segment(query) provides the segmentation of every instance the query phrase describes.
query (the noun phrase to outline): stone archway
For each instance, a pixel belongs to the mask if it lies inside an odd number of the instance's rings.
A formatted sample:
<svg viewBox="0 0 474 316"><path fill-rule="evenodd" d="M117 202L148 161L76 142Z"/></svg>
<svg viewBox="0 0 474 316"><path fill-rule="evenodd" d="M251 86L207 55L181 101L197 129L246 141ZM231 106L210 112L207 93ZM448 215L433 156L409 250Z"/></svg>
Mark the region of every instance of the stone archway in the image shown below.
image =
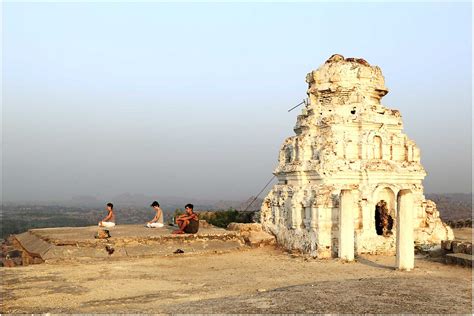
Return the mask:
<svg viewBox="0 0 474 316"><path fill-rule="evenodd" d="M380 136L376 135L375 137L374 135L373 143L374 149L373 147L374 155L374 159L382 159L383 155L382 148L382 139Z"/></svg>
<svg viewBox="0 0 474 316"><path fill-rule="evenodd" d="M382 133L375 131L371 131L364 134L364 138L363 153L364 158L369 159L383 159L387 154L384 149L384 144L388 144L390 143L386 136Z"/></svg>
<svg viewBox="0 0 474 316"><path fill-rule="evenodd" d="M396 222L398 223L396 227L396 267L400 270L411 271L414 267L414 249L413 212L414 208L413 195L412 191L408 189L401 189L397 195L397 201ZM340 196L339 239L339 250L338 257L345 260L350 261L354 260L354 219L353 215L354 205L352 194L352 190L341 190ZM388 193L387 189L394 195L393 191L390 188L384 188L377 193L383 194Z"/></svg>

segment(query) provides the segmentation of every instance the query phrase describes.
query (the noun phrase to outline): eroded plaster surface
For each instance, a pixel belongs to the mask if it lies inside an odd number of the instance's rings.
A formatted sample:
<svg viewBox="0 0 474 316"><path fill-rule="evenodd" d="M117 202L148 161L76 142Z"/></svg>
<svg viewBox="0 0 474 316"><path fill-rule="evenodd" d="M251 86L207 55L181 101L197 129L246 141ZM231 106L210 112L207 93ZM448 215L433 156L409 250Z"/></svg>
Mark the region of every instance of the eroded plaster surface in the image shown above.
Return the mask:
<svg viewBox="0 0 474 316"><path fill-rule="evenodd" d="M308 98L294 127L295 135L287 138L280 149L278 165L274 172L279 180L264 200L261 213L261 220L264 228L274 234L281 245L290 250L297 250L323 258L337 256L340 234L340 224L341 190L352 191L351 205L356 253L395 253L399 192L409 192L412 201L408 207L413 220L414 242L421 244L434 244L446 239L453 239L452 230L440 220L435 203L424 198L422 181L427 174L420 162L420 151L415 142L403 133L403 124L400 112L382 105L381 100L388 92L381 69L377 66L373 66L363 59L346 58L338 54L331 56L322 66L306 75ZM392 226L377 230L377 226L386 225L388 217ZM382 207L388 214L380 215ZM384 219L384 223L380 224L380 217Z"/></svg>

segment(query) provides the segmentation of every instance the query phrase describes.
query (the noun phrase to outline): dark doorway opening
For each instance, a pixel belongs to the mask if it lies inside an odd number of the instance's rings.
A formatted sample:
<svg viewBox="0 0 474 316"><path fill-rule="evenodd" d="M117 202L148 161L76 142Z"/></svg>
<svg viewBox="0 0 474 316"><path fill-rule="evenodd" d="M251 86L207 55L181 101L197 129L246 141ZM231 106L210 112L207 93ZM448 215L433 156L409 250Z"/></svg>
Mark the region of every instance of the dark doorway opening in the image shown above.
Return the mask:
<svg viewBox="0 0 474 316"><path fill-rule="evenodd" d="M377 235L386 236L386 237L392 235L393 219L388 209L387 204L384 200L382 200L376 204L375 215L375 223L376 231Z"/></svg>

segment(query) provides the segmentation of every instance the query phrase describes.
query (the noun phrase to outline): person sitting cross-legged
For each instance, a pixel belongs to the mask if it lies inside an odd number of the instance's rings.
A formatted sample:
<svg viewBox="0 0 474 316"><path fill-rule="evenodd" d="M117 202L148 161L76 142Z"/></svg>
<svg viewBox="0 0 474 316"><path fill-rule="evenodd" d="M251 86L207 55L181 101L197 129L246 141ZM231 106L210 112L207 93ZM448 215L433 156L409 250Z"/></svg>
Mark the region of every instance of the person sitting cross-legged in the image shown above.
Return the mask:
<svg viewBox="0 0 474 316"><path fill-rule="evenodd" d="M146 227L151 228L160 228L164 226L163 221L163 213L160 207L160 204L156 201L155 201L150 205L156 212L154 217L151 221L147 222Z"/></svg>
<svg viewBox="0 0 474 316"><path fill-rule="evenodd" d="M199 220L198 216L193 210L193 205L188 203L185 207L185 214L181 215L176 218L176 223L179 227L179 229L174 231L173 230L173 234L195 234L198 232L199 226Z"/></svg>
<svg viewBox="0 0 474 316"><path fill-rule="evenodd" d="M108 212L108 215L101 221L98 224L99 227L113 227L116 225L115 222L115 215L113 210L113 206L114 207L112 203L107 203L106 208Z"/></svg>

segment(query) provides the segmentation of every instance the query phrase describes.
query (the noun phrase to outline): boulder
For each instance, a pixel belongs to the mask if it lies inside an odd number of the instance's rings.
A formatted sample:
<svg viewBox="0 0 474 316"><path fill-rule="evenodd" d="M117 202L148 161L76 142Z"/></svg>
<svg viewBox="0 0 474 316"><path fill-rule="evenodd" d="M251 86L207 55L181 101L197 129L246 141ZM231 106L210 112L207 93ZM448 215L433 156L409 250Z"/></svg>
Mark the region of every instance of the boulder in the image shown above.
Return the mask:
<svg viewBox="0 0 474 316"><path fill-rule="evenodd" d="M246 244L252 247L258 247L266 245L270 245L275 243L275 237L267 232L263 231L261 224L253 223L247 224L249 223L230 223L227 228L228 230L237 231L241 235L244 240Z"/></svg>

